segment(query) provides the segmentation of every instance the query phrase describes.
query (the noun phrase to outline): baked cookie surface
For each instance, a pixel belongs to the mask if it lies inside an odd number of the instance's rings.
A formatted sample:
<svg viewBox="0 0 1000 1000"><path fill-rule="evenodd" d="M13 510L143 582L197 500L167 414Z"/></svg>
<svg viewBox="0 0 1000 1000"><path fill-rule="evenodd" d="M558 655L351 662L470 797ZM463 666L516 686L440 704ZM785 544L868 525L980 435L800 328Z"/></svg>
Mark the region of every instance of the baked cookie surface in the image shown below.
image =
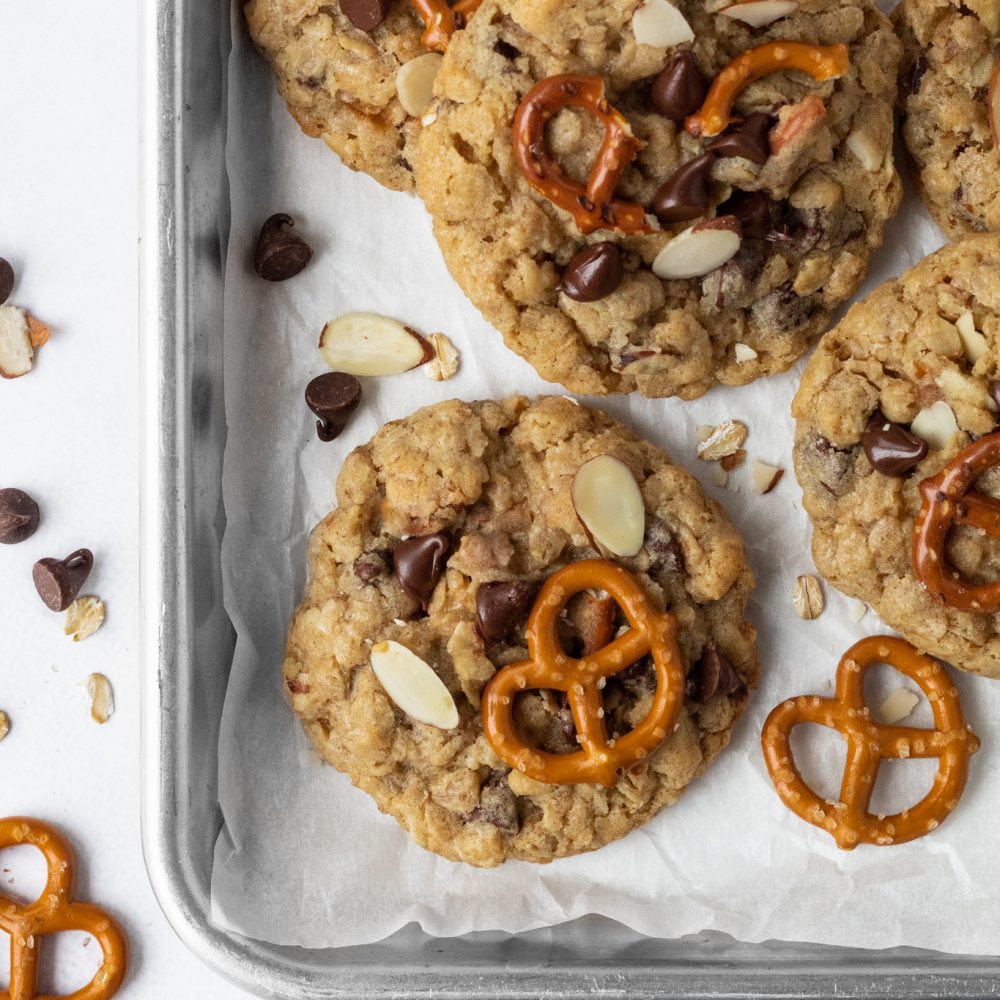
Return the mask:
<svg viewBox="0 0 1000 1000"><path fill-rule="evenodd" d="M993 0L903 0L892 15L905 49L900 74L899 106L903 117L902 134L917 167L919 188L925 203L939 225L953 238L968 232L1000 231L1000 152L991 124L991 106L1000 57L1000 6Z"/></svg>
<svg viewBox="0 0 1000 1000"><path fill-rule="evenodd" d="M454 278L511 347L546 377L578 392L597 394L628 392L695 399L716 383L738 385L791 366L824 329L832 308L854 292L900 198L900 186L892 158L893 101L900 48L890 25L869 0L804 0L794 12L758 29L718 12L725 3L677 2L694 38L680 47L637 43L633 21L641 0L487 0L465 31L454 39L435 84L439 99L419 139L418 190L433 216L435 233ZM668 180L684 221L661 224L648 214L653 232L630 234L608 227L583 235L572 215L533 188L518 163L513 124L521 102L541 81L566 73L596 77L642 147L617 183L616 197L649 209ZM847 66L841 76L823 81L790 69L766 74L737 94L732 125L701 178L678 178L676 172L705 154L713 139L689 135L683 120L722 68L752 48L791 41L825 47L846 46ZM720 266L695 278L659 278L652 268L673 237L707 220L722 218L743 232L737 253ZM604 135L595 115L573 107L550 116L543 134L548 152L571 181L586 182ZM571 262L584 248L610 245L622 273L618 284L592 264L584 299L569 293ZM703 253L680 253L682 268ZM705 207L689 209L704 193ZM753 132L741 137L739 121Z"/></svg>
<svg viewBox="0 0 1000 1000"><path fill-rule="evenodd" d="M532 403L522 398L468 404L456 401L437 404L382 428L371 441L348 456L338 481L339 507L315 529L309 549L310 583L291 623L283 672L293 708L322 758L347 774L424 847L451 859L489 867L513 858L541 862L598 848L644 823L677 797L726 745L759 674L754 631L744 614L753 581L740 538L723 510L659 450L603 414L552 396ZM598 455L612 455L629 467L641 490L646 512L644 545L636 556L616 561L634 574L652 604L677 616L679 645L689 683L676 728L648 757L609 787L596 784L544 784L512 769L497 756L482 730L481 691L500 667L526 659L524 614L516 617L506 639L484 641L476 624L479 586L501 580L537 585L571 562L597 556L574 511L570 490L578 467ZM458 706L459 724L449 731L416 722L392 702L371 667L372 646L386 640L398 641L434 668ZM571 716L557 691L523 692L515 702L515 719L525 738L549 753L579 750ZM402 540L441 532L451 540L446 566L427 602L427 614L397 579L393 562ZM608 680L602 696L608 732L623 734L644 718L653 696L652 667L643 661ZM561 637L568 651L587 646L607 611L607 602L587 591L569 604Z"/></svg>
<svg viewBox="0 0 1000 1000"><path fill-rule="evenodd" d="M355 8L379 8L377 0L365 3L330 0L252 0L244 7L250 34L272 66L290 112L307 135L323 139L350 168L367 173L389 189L413 191L414 142L420 126L419 118L406 112L397 94L397 78L401 67L429 53L420 40L425 29L410 0L391 0L384 21L367 31L357 25L343 10Z"/></svg>
<svg viewBox="0 0 1000 1000"><path fill-rule="evenodd" d="M973 235L938 250L900 278L887 282L851 309L843 320L823 337L807 367L792 408L796 419L795 468L813 528L813 553L817 568L837 589L871 604L883 621L920 648L969 671L1000 677L1000 615L959 609L934 599L913 571L914 524L922 505L920 484L943 471L969 442L997 432L1000 366L1000 235ZM976 528L960 523L949 532L945 551L948 569L973 586L1000 579L1000 544ZM994 468L978 478L977 492L995 496L1000 492L1000 472Z"/></svg>

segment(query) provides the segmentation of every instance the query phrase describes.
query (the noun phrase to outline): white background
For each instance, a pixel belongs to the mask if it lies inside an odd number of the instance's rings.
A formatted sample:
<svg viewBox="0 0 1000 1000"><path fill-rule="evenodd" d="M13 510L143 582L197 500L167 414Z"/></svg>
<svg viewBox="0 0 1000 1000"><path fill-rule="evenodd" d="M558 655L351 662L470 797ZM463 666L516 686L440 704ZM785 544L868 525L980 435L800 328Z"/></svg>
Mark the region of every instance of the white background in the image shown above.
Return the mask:
<svg viewBox="0 0 1000 1000"><path fill-rule="evenodd" d="M43 526L32 539L18 546L0 546L0 707L11 716L11 734L0 746L0 815L26 814L52 821L66 832L79 850L79 895L113 910L131 937L133 969L120 996L145 1000L188 997L228 1000L245 994L225 984L187 952L162 917L148 884L141 853L139 820L138 497L139 491L137 267L138 231L138 4L119 0L8 0L0 5L0 254L14 265L18 278L12 299L52 326L52 337L30 376L0 383L0 487L16 486L34 494L43 511ZM40 556L64 556L82 545L95 551L96 569L86 589L106 601L109 617L102 632L76 645L61 633L62 618L43 607L31 585L31 566ZM81 985L97 956L78 939L59 944L55 986L64 991ZM105 727L92 722L81 682L92 670L107 673L114 686L118 712ZM0 853L0 892L27 889L34 873L22 854ZM0 989L6 980L6 946L0 959Z"/></svg>

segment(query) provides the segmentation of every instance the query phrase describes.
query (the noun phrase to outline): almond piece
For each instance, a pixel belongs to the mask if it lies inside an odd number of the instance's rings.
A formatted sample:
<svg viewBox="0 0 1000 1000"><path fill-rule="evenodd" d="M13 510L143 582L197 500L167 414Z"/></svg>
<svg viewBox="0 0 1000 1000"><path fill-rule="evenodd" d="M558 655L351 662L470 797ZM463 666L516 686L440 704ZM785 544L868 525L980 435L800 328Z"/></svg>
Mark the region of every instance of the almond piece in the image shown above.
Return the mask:
<svg viewBox="0 0 1000 1000"><path fill-rule="evenodd" d="M103 625L105 618L105 607L99 599L93 596L85 596L77 599L69 607L66 612L66 619L64 625L64 633L72 638L74 642L82 641L95 633Z"/></svg>
<svg viewBox="0 0 1000 1000"><path fill-rule="evenodd" d="M855 599L849 599L847 611L848 615L852 622L860 622L864 617L867 612L868 607L865 602Z"/></svg>
<svg viewBox="0 0 1000 1000"><path fill-rule="evenodd" d="M948 404L940 399L927 408L921 409L911 423L910 430L916 435L926 441L931 449L942 450L947 448L953 437L960 431L954 413Z"/></svg>
<svg viewBox="0 0 1000 1000"><path fill-rule="evenodd" d="M771 492L777 485L784 473L784 469L770 465L754 458L752 469L752 474L756 490L759 495L765 495Z"/></svg>
<svg viewBox="0 0 1000 1000"><path fill-rule="evenodd" d="M723 216L699 224L682 232L667 243L654 260L652 266L653 273L665 280L687 279L705 276L730 260L739 250L741 243L741 225L733 216Z"/></svg>
<svg viewBox="0 0 1000 1000"><path fill-rule="evenodd" d="M627 465L610 455L601 455L587 462L578 469L572 485L572 499L577 515L596 549L604 549L617 556L628 557L636 555L642 547L645 533L645 509L642 494L632 472Z"/></svg>
<svg viewBox="0 0 1000 1000"><path fill-rule="evenodd" d="M748 431L745 425L738 421L730 420L713 428L697 447L697 457L704 461L716 461L736 453L745 442L748 435Z"/></svg>
<svg viewBox="0 0 1000 1000"><path fill-rule="evenodd" d="M450 379L458 372L460 365L460 354L447 336L441 333L430 334L428 340L434 352L434 356L427 365L426 372L428 378L435 381L442 381Z"/></svg>
<svg viewBox="0 0 1000 1000"><path fill-rule="evenodd" d="M0 307L0 376L9 379L20 377L28 373L32 367L34 353L27 314L24 310L14 306L7 305Z"/></svg>
<svg viewBox="0 0 1000 1000"><path fill-rule="evenodd" d="M999 58L993 70L988 90L988 99L989 119L995 146L1000 147L1000 60Z"/></svg>
<svg viewBox="0 0 1000 1000"><path fill-rule="evenodd" d="M734 346L734 355L737 363L744 363L758 359L758 352L748 345L738 341Z"/></svg>
<svg viewBox="0 0 1000 1000"><path fill-rule="evenodd" d="M824 606L822 590L818 580L815 576L807 575L797 577L792 597L793 606L801 618L805 620L814 620L822 613Z"/></svg>
<svg viewBox="0 0 1000 1000"><path fill-rule="evenodd" d="M432 52L423 54L401 66L396 76L396 89L399 100L407 114L419 118L428 107L433 97L434 83L443 61L442 54Z"/></svg>
<svg viewBox="0 0 1000 1000"><path fill-rule="evenodd" d="M898 688L886 697L878 709L877 714L882 723L888 725L895 725L910 716L920 701L919 697L911 690L904 688Z"/></svg>
<svg viewBox="0 0 1000 1000"><path fill-rule="evenodd" d="M377 643L372 649L370 662L375 675L392 701L408 716L418 722L444 730L456 729L460 721L457 707L451 694L433 668L406 647L397 642L389 640Z"/></svg>
<svg viewBox="0 0 1000 1000"><path fill-rule="evenodd" d="M727 485L729 477L729 473L720 465L713 466L712 475L713 482L716 486L721 488Z"/></svg>
<svg viewBox="0 0 1000 1000"><path fill-rule="evenodd" d="M332 321L325 326L320 339L320 351L331 369L355 376L372 376L400 374L426 363L434 357L434 350L424 338L398 321L373 313L356 312L346 314Z"/></svg>
<svg viewBox="0 0 1000 1000"><path fill-rule="evenodd" d="M85 681L85 687L91 699L91 716L95 722L102 725L108 721L114 713L115 708L112 688L109 680L105 675L98 673L91 673Z"/></svg>
<svg viewBox="0 0 1000 1000"><path fill-rule="evenodd" d="M866 171L873 173L880 170L885 160L886 149L878 144L869 133L855 128L847 137L846 145L862 164Z"/></svg>
<svg viewBox="0 0 1000 1000"><path fill-rule="evenodd" d="M725 16L742 21L753 27L763 27L779 19L794 13L799 7L797 0L747 0L724 8L718 12Z"/></svg>
<svg viewBox="0 0 1000 1000"><path fill-rule="evenodd" d="M955 324L966 355L969 361L974 364L988 351L988 343L983 334L976 330L973 313L966 311L956 320Z"/></svg>
<svg viewBox="0 0 1000 1000"><path fill-rule="evenodd" d="M664 48L691 41L696 36L681 12L666 0L644 0L636 10L632 18L632 27L637 43Z"/></svg>

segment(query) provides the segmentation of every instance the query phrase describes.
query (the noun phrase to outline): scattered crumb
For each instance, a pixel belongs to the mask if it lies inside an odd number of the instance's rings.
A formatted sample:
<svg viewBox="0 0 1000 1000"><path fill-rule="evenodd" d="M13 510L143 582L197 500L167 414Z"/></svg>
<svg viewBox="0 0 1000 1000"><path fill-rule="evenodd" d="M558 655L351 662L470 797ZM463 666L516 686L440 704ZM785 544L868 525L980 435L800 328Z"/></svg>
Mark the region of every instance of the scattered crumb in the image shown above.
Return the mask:
<svg viewBox="0 0 1000 1000"><path fill-rule="evenodd" d="M710 429L708 436L700 441L697 450L697 457L704 461L715 461L731 455L741 449L748 435L748 431L745 425L737 421L730 420ZM702 431L699 427L699 436Z"/></svg>
<svg viewBox="0 0 1000 1000"><path fill-rule="evenodd" d="M854 599L848 599L848 616L854 622L860 622L867 612L868 608L867 603Z"/></svg>
<svg viewBox="0 0 1000 1000"><path fill-rule="evenodd" d="M917 705L920 699L915 693L905 688L898 688L885 699L879 708L877 713L883 724L894 725L908 717Z"/></svg>
<svg viewBox="0 0 1000 1000"><path fill-rule="evenodd" d="M805 620L814 620L822 613L824 606L823 594L819 581L815 576L803 575L797 578L793 591L792 602L795 609L801 618Z"/></svg>
<svg viewBox="0 0 1000 1000"><path fill-rule="evenodd" d="M0 710L0 741L2 741L8 734L10 730L10 722L9 717L6 712Z"/></svg>
<svg viewBox="0 0 1000 1000"><path fill-rule="evenodd" d="M717 465L713 467L712 476L714 484L719 487L726 487L730 475L722 465Z"/></svg>
<svg viewBox="0 0 1000 1000"><path fill-rule="evenodd" d="M107 677L99 673L91 673L85 681L85 687L91 699L91 716L97 723L102 725L108 721L114 713L115 709L112 687Z"/></svg>
<svg viewBox="0 0 1000 1000"><path fill-rule="evenodd" d="M103 625L105 618L105 606L99 599L93 596L85 596L79 598L70 605L66 612L66 619L64 625L64 633L72 638L74 642L82 641L95 633Z"/></svg>
<svg viewBox="0 0 1000 1000"><path fill-rule="evenodd" d="M460 357L459 353L447 336L441 333L434 333L427 338L435 354L427 365L425 371L428 378L435 381L442 381L450 379L458 372L460 365Z"/></svg>

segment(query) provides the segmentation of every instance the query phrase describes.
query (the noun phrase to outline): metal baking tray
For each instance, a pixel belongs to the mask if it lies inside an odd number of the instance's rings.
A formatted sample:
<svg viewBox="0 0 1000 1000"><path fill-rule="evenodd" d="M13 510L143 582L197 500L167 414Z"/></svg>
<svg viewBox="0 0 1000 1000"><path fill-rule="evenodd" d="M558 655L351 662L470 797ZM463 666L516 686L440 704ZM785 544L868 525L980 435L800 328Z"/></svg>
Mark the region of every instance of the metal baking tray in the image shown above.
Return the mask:
<svg viewBox="0 0 1000 1000"><path fill-rule="evenodd" d="M230 32L230 0L145 0L144 11L142 322L144 401L142 746L144 854L153 888L169 921L190 949L230 980L257 995L292 998L375 997L886 997L987 997L1000 993L1000 960L956 957L907 949L872 952L776 942L750 946L712 932L675 940L647 939L609 921L595 918L525 935L479 934L456 939L430 938L411 925L384 942L364 947L320 950L275 947L227 933L210 921L209 889L214 844L222 822L217 796L217 737L235 636L221 605L220 546L225 523L221 492L222 457L226 438L221 337L223 270L228 232L228 205L225 166L225 84Z"/></svg>

